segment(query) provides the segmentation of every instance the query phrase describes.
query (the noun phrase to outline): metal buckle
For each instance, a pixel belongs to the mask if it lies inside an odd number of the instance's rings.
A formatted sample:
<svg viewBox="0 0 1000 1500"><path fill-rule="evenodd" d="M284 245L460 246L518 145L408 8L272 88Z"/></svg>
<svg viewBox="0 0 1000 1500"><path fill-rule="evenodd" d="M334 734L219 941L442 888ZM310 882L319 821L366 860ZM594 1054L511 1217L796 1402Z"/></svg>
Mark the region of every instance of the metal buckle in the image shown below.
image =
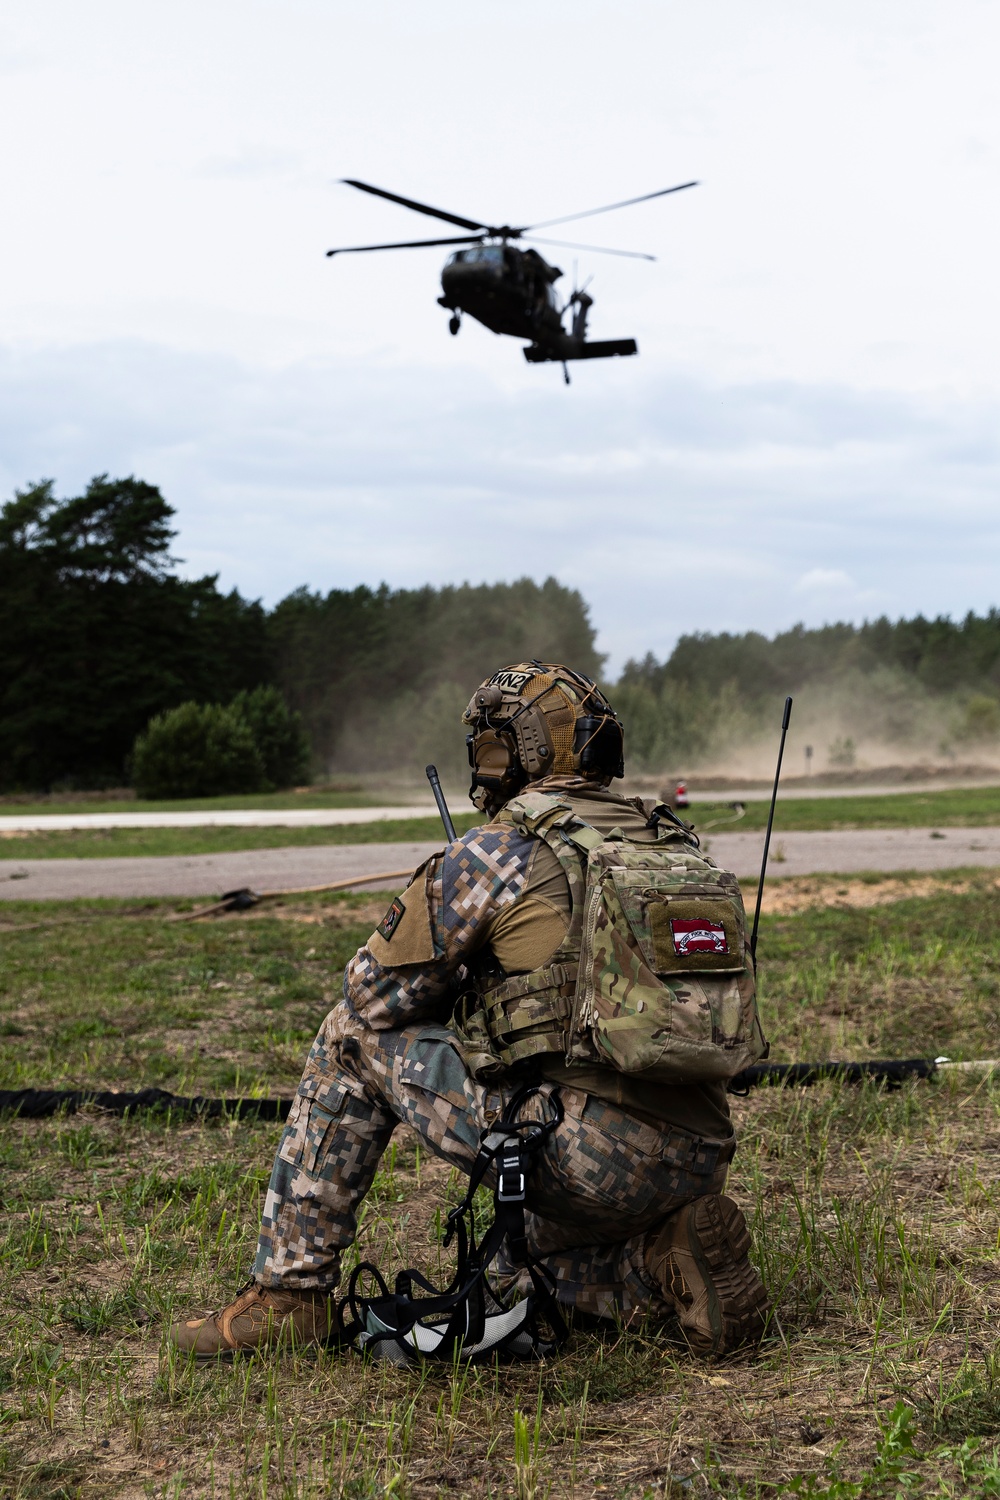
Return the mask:
<svg viewBox="0 0 1000 1500"><path fill-rule="evenodd" d="M497 1185L497 1202L511 1202L523 1200L525 1195L525 1175L522 1167L521 1152L518 1145L509 1142L501 1159ZM512 1192L507 1187L507 1178L516 1174L518 1181L518 1188Z"/></svg>
<svg viewBox="0 0 1000 1500"><path fill-rule="evenodd" d="M506 1173L502 1170L498 1178L497 1197L497 1202L510 1202L523 1200L525 1196L525 1177L523 1172L518 1172L518 1191L510 1192L506 1191Z"/></svg>

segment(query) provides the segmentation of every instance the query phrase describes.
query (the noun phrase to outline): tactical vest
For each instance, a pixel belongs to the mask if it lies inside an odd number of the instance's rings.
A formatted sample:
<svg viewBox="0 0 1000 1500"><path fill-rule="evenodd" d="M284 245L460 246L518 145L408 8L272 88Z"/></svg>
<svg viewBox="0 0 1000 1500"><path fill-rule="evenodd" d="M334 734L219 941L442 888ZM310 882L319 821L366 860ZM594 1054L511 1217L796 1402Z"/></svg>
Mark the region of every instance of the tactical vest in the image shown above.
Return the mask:
<svg viewBox="0 0 1000 1500"><path fill-rule="evenodd" d="M606 837L586 823L560 797L531 791L508 802L498 817L546 843L557 857L570 885L571 917L563 942L543 969L508 977L488 958L472 969L472 987L460 1003L456 1021L470 1067L478 1078L490 1078L520 1064L552 1055L571 1065L603 1065L651 1083L688 1084L727 1080L768 1053L757 1010L754 971L747 947L746 919L739 883L670 827L658 826L656 842L637 842L615 828Z"/></svg>

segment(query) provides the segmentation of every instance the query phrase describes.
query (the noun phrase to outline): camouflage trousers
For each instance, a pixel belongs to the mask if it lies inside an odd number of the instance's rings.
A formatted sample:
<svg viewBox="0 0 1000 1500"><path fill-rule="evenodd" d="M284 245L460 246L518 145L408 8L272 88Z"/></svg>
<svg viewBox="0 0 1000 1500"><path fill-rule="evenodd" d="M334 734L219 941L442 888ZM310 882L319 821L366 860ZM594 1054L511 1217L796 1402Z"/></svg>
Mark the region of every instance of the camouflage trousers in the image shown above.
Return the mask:
<svg viewBox="0 0 1000 1500"><path fill-rule="evenodd" d="M504 1108L504 1092L482 1086L471 1076L448 1028L423 1023L398 1030L371 1031L343 1002L328 1014L312 1046L276 1157L266 1197L253 1275L262 1286L290 1288L331 1288L338 1282L341 1253L356 1237L358 1211L397 1123L408 1123L432 1152L468 1174L477 1155L481 1131L496 1121ZM529 1251L547 1264L557 1280L559 1300L581 1312L600 1317L664 1319L671 1311L646 1271L642 1251L646 1233L689 1200L723 1188L734 1143L707 1142L670 1127L657 1128L596 1097L561 1086L564 1120L546 1139L527 1180L526 1221ZM521 1118L547 1118L546 1099L558 1086L545 1083L523 1103ZM515 1268L498 1262L498 1270L515 1274Z"/></svg>

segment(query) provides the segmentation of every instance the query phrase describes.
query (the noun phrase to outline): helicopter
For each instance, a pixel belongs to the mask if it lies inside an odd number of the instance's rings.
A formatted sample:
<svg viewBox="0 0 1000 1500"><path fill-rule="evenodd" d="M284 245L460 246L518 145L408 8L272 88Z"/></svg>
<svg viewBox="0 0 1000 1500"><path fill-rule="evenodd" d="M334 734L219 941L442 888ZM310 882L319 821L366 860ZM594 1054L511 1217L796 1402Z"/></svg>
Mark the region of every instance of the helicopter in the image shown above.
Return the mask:
<svg viewBox="0 0 1000 1500"><path fill-rule="evenodd" d="M634 355L639 351L635 339L588 341L587 326L593 298L586 292L587 282L562 302L554 284L564 275L560 267L550 264L531 244L523 248L514 241L525 241L529 234L537 243L653 261L654 255L540 238L533 231L622 208L697 186L697 182L687 182L613 204L527 226L491 225L447 212L355 179L341 179L341 183L466 230L461 236L329 249L327 255L449 245L466 246L452 253L441 272L442 295L436 300L451 313L448 326L453 336L459 333L463 313L495 332L531 341L522 351L528 363L562 362L565 383L570 384L566 361ZM567 312L571 315L568 329L563 323Z"/></svg>

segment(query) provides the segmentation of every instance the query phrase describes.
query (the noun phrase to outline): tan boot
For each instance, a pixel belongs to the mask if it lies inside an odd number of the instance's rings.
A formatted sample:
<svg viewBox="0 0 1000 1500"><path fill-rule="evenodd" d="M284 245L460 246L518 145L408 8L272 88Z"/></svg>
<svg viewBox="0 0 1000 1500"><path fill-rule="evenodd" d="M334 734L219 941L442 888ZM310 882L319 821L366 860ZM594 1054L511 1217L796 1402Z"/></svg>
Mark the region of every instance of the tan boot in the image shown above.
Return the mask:
<svg viewBox="0 0 1000 1500"><path fill-rule="evenodd" d="M683 1335L696 1353L720 1355L743 1345L758 1343L763 1335L769 1310L766 1291L749 1258L750 1236L742 1210L729 1197L712 1193L690 1203L667 1219L661 1228L648 1234L643 1257L648 1272L662 1289L666 1300L674 1303Z"/></svg>
<svg viewBox="0 0 1000 1500"><path fill-rule="evenodd" d="M228 1358L236 1354L281 1346L294 1347L322 1344L335 1339L342 1328L334 1295L331 1291L267 1289L251 1282L238 1293L234 1301L220 1311L203 1318L178 1322L169 1329L168 1338L177 1349L198 1359Z"/></svg>

